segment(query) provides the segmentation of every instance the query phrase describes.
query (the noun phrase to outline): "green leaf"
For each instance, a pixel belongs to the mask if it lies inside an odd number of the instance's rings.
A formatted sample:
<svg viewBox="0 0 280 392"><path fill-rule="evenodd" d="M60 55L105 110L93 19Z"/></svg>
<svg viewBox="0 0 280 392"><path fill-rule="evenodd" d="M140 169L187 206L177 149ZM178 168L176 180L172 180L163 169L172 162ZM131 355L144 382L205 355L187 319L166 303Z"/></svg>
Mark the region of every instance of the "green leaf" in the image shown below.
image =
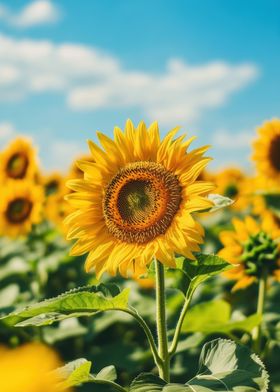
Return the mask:
<svg viewBox="0 0 280 392"><path fill-rule="evenodd" d="M117 377L115 367L113 366L108 366L104 368L96 375L90 374L90 371L92 363L82 358L71 362L60 368L55 371L59 379L64 380L60 382L59 386L62 390L67 389L74 386L89 382L99 384L109 385L117 390L122 390L122 388L117 384L113 382Z"/></svg>
<svg viewBox="0 0 280 392"><path fill-rule="evenodd" d="M233 204L234 202L235 201L227 197L217 194L209 194L208 197L214 204L215 205L208 210L206 211L210 212L214 212L221 209L229 206Z"/></svg>
<svg viewBox="0 0 280 392"><path fill-rule="evenodd" d="M32 326L50 325L55 321L60 321L70 317L91 316L101 311L119 309L126 309L128 305L128 301L129 289L124 289L121 293L117 286L113 284L101 284L97 286L87 286L72 290L56 297L26 307L20 310L15 311L1 318L2 321L9 325L15 325L21 327L33 325Z"/></svg>
<svg viewBox="0 0 280 392"><path fill-rule="evenodd" d="M182 328L182 332L188 333L193 332L208 332L208 328L213 328L217 332L216 326L222 325L228 322L230 318L231 308L229 304L225 301L221 300L216 300L214 301L201 303L196 305L189 309L187 314L184 320Z"/></svg>
<svg viewBox="0 0 280 392"><path fill-rule="evenodd" d="M129 389L129 392L154 392L163 391L163 387L168 384L163 380L157 376L152 374L153 373L142 373L134 379Z"/></svg>
<svg viewBox="0 0 280 392"><path fill-rule="evenodd" d="M198 374L185 384L177 384L167 383L155 375L148 373L140 374L132 383L129 390L131 392L267 392L268 388L268 375L261 360L246 347L229 340L217 339L205 344L200 355Z"/></svg>
<svg viewBox="0 0 280 392"><path fill-rule="evenodd" d="M233 392L266 392L268 388L269 377L261 360L245 346L239 345L232 341L221 339L217 339L205 344L200 355L199 366L199 373L185 385L193 386L194 390L198 392L226 391Z"/></svg>
<svg viewBox="0 0 280 392"><path fill-rule="evenodd" d="M203 254L199 253L195 255L197 260L192 260L181 257L176 258L177 268L181 270L189 279L188 286L190 292L195 292L194 291L199 285L210 277L217 275L222 272L226 271L233 268L233 265L224 260L218 256L209 254Z"/></svg>
<svg viewBox="0 0 280 392"><path fill-rule="evenodd" d="M87 382L91 379L90 371L92 363L82 358L71 362L60 368L55 371L60 379L66 379L59 386L64 389L77 385Z"/></svg>
<svg viewBox="0 0 280 392"><path fill-rule="evenodd" d="M235 331L243 331L250 333L254 327L260 324L261 318L259 315L255 314L241 320L231 320L231 308L230 304L222 300L217 300L209 302L201 303L194 306L189 310L183 322L182 331L186 333L197 332L201 332L207 334L217 333L218 332L231 335Z"/></svg>

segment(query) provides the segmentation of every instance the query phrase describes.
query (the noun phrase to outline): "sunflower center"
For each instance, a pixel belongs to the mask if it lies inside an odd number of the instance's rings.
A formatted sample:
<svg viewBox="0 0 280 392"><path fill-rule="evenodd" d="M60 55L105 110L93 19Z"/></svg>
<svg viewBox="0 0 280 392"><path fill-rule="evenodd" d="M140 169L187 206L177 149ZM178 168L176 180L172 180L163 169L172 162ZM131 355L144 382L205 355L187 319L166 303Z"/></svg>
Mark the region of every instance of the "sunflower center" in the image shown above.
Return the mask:
<svg viewBox="0 0 280 392"><path fill-rule="evenodd" d="M278 135L272 140L269 151L269 155L271 163L275 170L280 171L280 135Z"/></svg>
<svg viewBox="0 0 280 392"><path fill-rule="evenodd" d="M6 211L6 216L7 220L11 223L18 224L24 222L29 216L31 212L32 208L32 202L29 200L22 198L17 198L13 200L9 203L9 204Z"/></svg>
<svg viewBox="0 0 280 392"><path fill-rule="evenodd" d="M59 182L56 180L52 180L48 182L45 186L45 190L46 196L49 196L57 192L59 187Z"/></svg>
<svg viewBox="0 0 280 392"><path fill-rule="evenodd" d="M8 159L7 168L8 176L15 179L20 179L24 178L28 167L28 161L27 156L21 153L15 153L15 154L11 156L9 160Z"/></svg>
<svg viewBox="0 0 280 392"><path fill-rule="evenodd" d="M251 235L249 239L244 243L244 250L241 259L245 264L245 269L247 274L253 276L262 277L264 269L271 273L278 268L277 263L279 256L278 244L265 232L262 231L254 235Z"/></svg>
<svg viewBox="0 0 280 392"><path fill-rule="evenodd" d="M238 195L238 188L236 184L232 183L230 184L225 188L224 195L227 197L232 198Z"/></svg>
<svg viewBox="0 0 280 392"><path fill-rule="evenodd" d="M145 244L160 235L166 232L179 208L181 200L181 187L177 177L172 173L166 170L162 165L151 162L143 161L129 164L120 170L111 181L106 189L103 204L103 211L106 224L109 231L113 236L125 242Z"/></svg>

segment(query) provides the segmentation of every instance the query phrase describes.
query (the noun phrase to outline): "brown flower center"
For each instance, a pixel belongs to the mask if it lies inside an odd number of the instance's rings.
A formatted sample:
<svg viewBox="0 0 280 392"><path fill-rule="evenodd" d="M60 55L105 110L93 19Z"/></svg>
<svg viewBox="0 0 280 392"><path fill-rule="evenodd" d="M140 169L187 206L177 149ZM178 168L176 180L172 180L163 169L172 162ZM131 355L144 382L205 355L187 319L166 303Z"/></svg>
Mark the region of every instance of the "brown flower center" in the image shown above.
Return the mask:
<svg viewBox="0 0 280 392"><path fill-rule="evenodd" d="M58 192L59 186L59 181L54 179L46 183L45 188L46 197L47 196L49 196Z"/></svg>
<svg viewBox="0 0 280 392"><path fill-rule="evenodd" d="M270 161L272 165L275 170L280 171L280 135L278 135L272 140L269 151L269 155Z"/></svg>
<svg viewBox="0 0 280 392"><path fill-rule="evenodd" d="M21 198L20 197L11 201L8 206L6 212L6 217L9 222L13 224L17 224L22 223L28 218L31 212L32 208L32 203L29 199Z"/></svg>
<svg viewBox="0 0 280 392"><path fill-rule="evenodd" d="M176 176L165 169L162 165L151 162L144 161L132 163L120 170L111 181L106 189L103 204L103 211L107 228L112 235L124 242L145 244L159 235L166 232L179 208L181 200L181 186Z"/></svg>
<svg viewBox="0 0 280 392"><path fill-rule="evenodd" d="M8 161L7 166L7 172L8 176L14 179L21 179L25 177L28 166L28 159L25 154L20 153L16 153L12 155Z"/></svg>

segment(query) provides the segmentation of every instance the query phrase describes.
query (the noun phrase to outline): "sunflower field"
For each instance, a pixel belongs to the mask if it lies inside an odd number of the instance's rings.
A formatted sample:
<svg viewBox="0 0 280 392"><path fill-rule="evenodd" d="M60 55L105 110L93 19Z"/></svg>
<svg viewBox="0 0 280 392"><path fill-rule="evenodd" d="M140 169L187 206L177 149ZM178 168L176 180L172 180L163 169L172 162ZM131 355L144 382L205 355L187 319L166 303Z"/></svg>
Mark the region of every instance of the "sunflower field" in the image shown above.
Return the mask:
<svg viewBox="0 0 280 392"><path fill-rule="evenodd" d="M44 173L39 166L36 148L27 138L16 138L1 151L0 250L0 304L1 308L0 331L1 344L0 369L1 392L111 391L150 392L199 392L230 391L235 392L280 391L279 359L280 353L280 200L279 196L280 162L280 120L274 118L260 126L251 147L256 172L250 177L237 167L228 167L218 172L208 171L208 145L191 149L192 138L187 138L175 128L162 138L156 121L147 127L143 121L135 126L129 119L123 130L115 126L113 139L98 132L99 145L89 140L89 153L74 160L66 176L59 172Z"/></svg>

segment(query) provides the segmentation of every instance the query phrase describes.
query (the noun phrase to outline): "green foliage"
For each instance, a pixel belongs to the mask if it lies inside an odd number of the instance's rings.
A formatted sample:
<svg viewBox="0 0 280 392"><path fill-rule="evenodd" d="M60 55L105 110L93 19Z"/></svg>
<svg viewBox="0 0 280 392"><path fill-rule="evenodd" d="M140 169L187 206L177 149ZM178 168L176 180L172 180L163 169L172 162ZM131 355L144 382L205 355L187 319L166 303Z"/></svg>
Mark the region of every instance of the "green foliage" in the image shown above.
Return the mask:
<svg viewBox="0 0 280 392"><path fill-rule="evenodd" d="M186 288L185 287L186 291L193 292L201 283L205 281L209 278L217 275L223 272L233 268L233 266L221 258L215 255L198 253L196 256L196 260L187 259L183 257L178 257L176 260L177 268L181 270L186 276L188 280Z"/></svg>
<svg viewBox="0 0 280 392"><path fill-rule="evenodd" d="M229 340L217 339L207 343L203 347L200 357L198 374L194 377L184 384L180 384L166 383L158 377L152 374L146 373L142 374L135 379L132 383L129 390L131 392L222 392L266 392L268 389L268 375L261 360L246 347Z"/></svg>
<svg viewBox="0 0 280 392"><path fill-rule="evenodd" d="M182 331L186 333L197 332L202 332L205 334L211 334L217 332L231 335L236 331L243 331L251 334L253 328L260 324L261 320L261 316L256 314L240 320L231 320L231 307L229 303L223 300L216 300L214 301L200 303L192 307L188 312L183 322Z"/></svg>
<svg viewBox="0 0 280 392"><path fill-rule="evenodd" d="M117 309L127 309L129 289L124 289L121 293L117 286L113 284L101 284L97 286L88 286L72 290L61 295L26 307L20 310L15 311L1 318L3 322L8 324L22 327L27 326L39 326L52 324L55 321L60 321L72 317L87 316L91 316L101 311Z"/></svg>
<svg viewBox="0 0 280 392"><path fill-rule="evenodd" d="M124 389L114 382L116 380L117 376L114 366L108 366L104 368L96 375L92 375L90 372L92 364L91 362L85 359L81 358L71 362L60 368L55 371L59 379L62 380L59 385L62 390L67 389L71 387L91 382L96 384L107 385L114 388L114 390L122 391Z"/></svg>
<svg viewBox="0 0 280 392"><path fill-rule="evenodd" d="M262 193L262 197L263 196L267 207L278 217L280 217L280 194L278 193Z"/></svg>

